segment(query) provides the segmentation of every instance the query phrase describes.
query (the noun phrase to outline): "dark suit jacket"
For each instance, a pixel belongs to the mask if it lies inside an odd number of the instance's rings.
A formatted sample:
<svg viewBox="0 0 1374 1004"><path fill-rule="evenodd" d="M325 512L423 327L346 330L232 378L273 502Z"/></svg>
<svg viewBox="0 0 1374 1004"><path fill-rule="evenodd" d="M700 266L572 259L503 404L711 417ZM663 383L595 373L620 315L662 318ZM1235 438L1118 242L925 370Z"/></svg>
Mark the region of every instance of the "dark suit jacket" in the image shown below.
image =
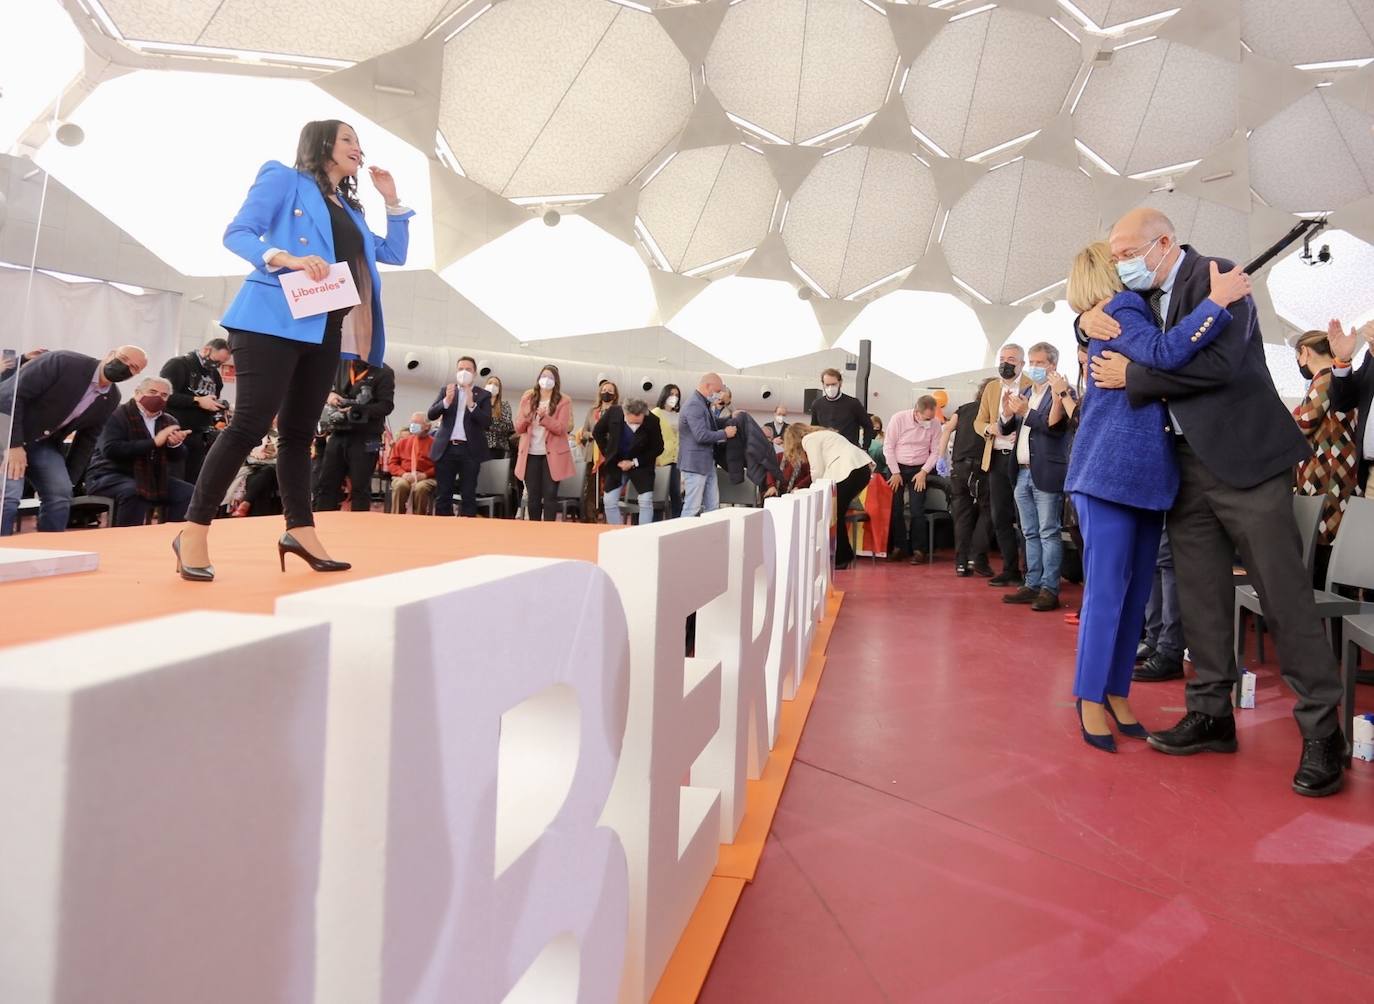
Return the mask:
<svg viewBox="0 0 1374 1004"><path fill-rule="evenodd" d="M492 421L492 396L484 389L474 384L467 389L476 405L471 411L464 409L463 426L468 444L468 454L481 462L491 458L485 434ZM453 404L445 408L444 401L447 385L441 387L438 396L428 412L429 421L433 421L442 417L440 428L435 437L430 456L437 463L449 447L455 426L462 389L455 390Z"/></svg>
<svg viewBox="0 0 1374 1004"><path fill-rule="evenodd" d="M69 425L61 425L87 391L101 361L78 352L59 350L45 353L23 367L16 387L14 383L16 370L0 386L0 412L13 416L9 446L26 446L45 440L59 446L69 434L75 433L75 441L67 456L67 467L73 483L80 481L107 419L121 402L119 386L112 386Z"/></svg>
<svg viewBox="0 0 1374 1004"><path fill-rule="evenodd" d="M664 446L660 422L657 416L647 412L638 430L633 433L628 449L622 451L620 447L625 423L624 411L620 406L612 406L605 410L593 429L593 437L604 458L605 466L618 470L617 464L624 460L637 461L639 466L625 473L638 492L650 491L653 485L656 459L663 452Z"/></svg>
<svg viewBox="0 0 1374 1004"><path fill-rule="evenodd" d="M112 474L135 478L135 462L142 456L149 455L160 449L169 461L181 455L182 446L156 447L151 436L146 435L146 429L141 420L135 430L128 413L137 409L137 404L130 400L107 418L100 435L87 475L87 480L93 482L102 476ZM165 412L156 417L155 428L158 432L168 426L179 424L174 417Z"/></svg>
<svg viewBox="0 0 1374 1004"><path fill-rule="evenodd" d="M362 395L364 388L371 388L370 402L352 409L353 416L361 416L362 420L354 422L337 430L346 434L361 434L374 437L380 436L383 430L385 417L394 410L395 386L395 371L387 365L370 366L355 384L351 382L352 365L361 361L344 359L340 362L333 391L351 402Z"/></svg>
<svg viewBox="0 0 1374 1004"><path fill-rule="evenodd" d="M1238 489L1250 488L1292 468L1311 454L1309 445L1276 391L1266 361L1253 301L1248 297L1229 306L1232 322L1188 364L1171 373L1132 363L1128 368L1126 390L1133 405L1162 398L1178 417L1184 438L1206 467L1223 483ZM1210 295L1209 262L1216 261L1223 272L1232 269L1234 263L1201 255L1183 244L1184 260L1176 277L1165 328L1172 328Z"/></svg>
<svg viewBox="0 0 1374 1004"><path fill-rule="evenodd" d="M219 370L204 364L199 356L199 350L169 359L162 367L160 375L172 384L173 391L167 403L167 411L178 421L182 428L198 431L210 428L217 413L202 408L194 401L197 393L209 393L218 399L222 396L224 380Z"/></svg>
<svg viewBox="0 0 1374 1004"><path fill-rule="evenodd" d="M1063 492L1067 473L1072 438L1067 435L1069 424L1066 415L1053 425L1049 424L1049 416L1054 400L1053 391L1048 388L1038 408L1029 408L1024 416L1015 416L1009 421L998 421L1003 435L1018 434L1023 426L1030 430L1030 469L1034 486L1042 492ZM1030 399L1035 388L1029 387L1021 391L1022 398ZM1014 451L1009 461L1016 463Z"/></svg>
<svg viewBox="0 0 1374 1004"><path fill-rule="evenodd" d="M1351 419L1353 437L1358 457L1358 484L1362 486L1366 483L1371 463L1364 455L1364 441L1371 409L1374 405L1374 363L1370 362L1374 353L1368 353L1358 369L1352 370L1344 377L1333 374L1329 392L1329 403L1332 410L1346 413Z"/></svg>
<svg viewBox="0 0 1374 1004"><path fill-rule="evenodd" d="M770 476L777 481L782 481L782 473L772 441L774 425L760 426L748 413L737 413L727 424L736 426L737 434L723 444L724 459L721 465L726 471L731 482L738 484L744 481L746 475L755 486L764 487Z"/></svg>

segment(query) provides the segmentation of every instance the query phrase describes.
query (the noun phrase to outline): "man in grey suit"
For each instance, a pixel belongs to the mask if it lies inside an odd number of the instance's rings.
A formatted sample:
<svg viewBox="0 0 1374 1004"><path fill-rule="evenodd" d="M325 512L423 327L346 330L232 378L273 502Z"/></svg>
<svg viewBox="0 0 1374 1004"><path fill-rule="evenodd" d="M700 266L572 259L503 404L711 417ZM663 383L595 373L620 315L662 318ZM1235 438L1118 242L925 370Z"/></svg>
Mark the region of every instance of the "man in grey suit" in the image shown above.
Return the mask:
<svg viewBox="0 0 1374 1004"><path fill-rule="evenodd" d="M737 430L732 424L722 428L713 414L712 406L720 400L723 383L718 373L707 373L702 376L696 390L682 405L679 423L679 448L678 463L682 478L684 494L683 517L690 517L719 508L719 491L714 454L715 446L735 437Z"/></svg>

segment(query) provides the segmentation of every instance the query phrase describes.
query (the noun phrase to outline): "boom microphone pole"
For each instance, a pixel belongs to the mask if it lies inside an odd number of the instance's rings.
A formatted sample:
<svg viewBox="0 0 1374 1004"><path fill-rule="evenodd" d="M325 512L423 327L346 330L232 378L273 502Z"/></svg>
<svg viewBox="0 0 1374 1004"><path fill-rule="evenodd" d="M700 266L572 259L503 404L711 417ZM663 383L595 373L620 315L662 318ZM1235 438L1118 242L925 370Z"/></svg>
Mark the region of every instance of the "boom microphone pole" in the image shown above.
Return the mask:
<svg viewBox="0 0 1374 1004"><path fill-rule="evenodd" d="M1328 220L1323 218L1302 219L1272 246L1262 253L1244 268L1244 272L1253 277L1257 271L1300 239L1307 240L1327 226Z"/></svg>

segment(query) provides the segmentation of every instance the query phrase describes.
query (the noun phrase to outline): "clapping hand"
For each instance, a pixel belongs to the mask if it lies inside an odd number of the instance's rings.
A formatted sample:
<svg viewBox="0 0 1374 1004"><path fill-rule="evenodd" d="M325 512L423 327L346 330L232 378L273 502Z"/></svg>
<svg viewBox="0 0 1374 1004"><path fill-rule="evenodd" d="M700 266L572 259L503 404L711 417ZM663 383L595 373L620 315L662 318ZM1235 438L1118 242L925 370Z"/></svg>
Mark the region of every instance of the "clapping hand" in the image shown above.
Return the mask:
<svg viewBox="0 0 1374 1004"><path fill-rule="evenodd" d="M1019 394L1009 394L1006 405L1007 410L1014 416L1024 415L1028 411L1029 405L1029 399Z"/></svg>
<svg viewBox="0 0 1374 1004"><path fill-rule="evenodd" d="M1357 336L1354 329L1344 331L1341 322L1337 319L1332 319L1328 326L1328 342L1334 358L1342 360L1350 360L1357 348ZM1366 325L1361 331L1366 334L1367 339L1374 331L1370 325Z"/></svg>
<svg viewBox="0 0 1374 1004"><path fill-rule="evenodd" d="M621 460L617 465L621 471L628 471L634 468L634 462L629 460Z"/></svg>
<svg viewBox="0 0 1374 1004"><path fill-rule="evenodd" d="M1048 383L1053 393L1057 395L1064 393L1068 388L1068 383L1066 377L1061 373L1056 371L1048 375Z"/></svg>
<svg viewBox="0 0 1374 1004"><path fill-rule="evenodd" d="M446 408L452 406L456 393L456 383L449 383L445 388L444 404Z"/></svg>

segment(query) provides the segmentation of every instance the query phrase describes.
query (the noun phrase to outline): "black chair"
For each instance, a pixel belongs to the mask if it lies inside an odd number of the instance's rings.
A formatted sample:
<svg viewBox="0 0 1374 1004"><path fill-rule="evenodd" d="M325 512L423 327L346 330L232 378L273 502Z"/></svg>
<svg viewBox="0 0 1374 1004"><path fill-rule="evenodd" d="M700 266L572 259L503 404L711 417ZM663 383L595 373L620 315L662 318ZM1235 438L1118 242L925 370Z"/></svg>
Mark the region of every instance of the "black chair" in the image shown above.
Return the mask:
<svg viewBox="0 0 1374 1004"><path fill-rule="evenodd" d="M567 520L571 513L575 512L579 521L583 518L582 507L582 495L585 482L586 470L585 465L576 463L573 475L559 482L556 500L558 512Z"/></svg>
<svg viewBox="0 0 1374 1004"><path fill-rule="evenodd" d="M720 506L759 507L759 493L757 488L747 477L741 482L737 484L732 481L724 470L717 468L718 489Z"/></svg>
<svg viewBox="0 0 1374 1004"><path fill-rule="evenodd" d="M512 462L510 458L485 460L480 466L476 489L477 498L476 505L491 517L496 517L498 507L502 518L508 514L508 496L507 492Z"/></svg>
<svg viewBox="0 0 1374 1004"><path fill-rule="evenodd" d="M844 518L845 527L844 531L850 538L856 562L859 556L859 543L861 539L861 527L871 522L871 516L856 502L852 503ZM870 550L870 557L875 566L878 562L876 550Z"/></svg>
<svg viewBox="0 0 1374 1004"><path fill-rule="evenodd" d="M935 552L935 535L937 523L953 523L948 497L944 488L928 485L925 500L925 512L928 542L927 553L928 564L933 564Z"/></svg>

